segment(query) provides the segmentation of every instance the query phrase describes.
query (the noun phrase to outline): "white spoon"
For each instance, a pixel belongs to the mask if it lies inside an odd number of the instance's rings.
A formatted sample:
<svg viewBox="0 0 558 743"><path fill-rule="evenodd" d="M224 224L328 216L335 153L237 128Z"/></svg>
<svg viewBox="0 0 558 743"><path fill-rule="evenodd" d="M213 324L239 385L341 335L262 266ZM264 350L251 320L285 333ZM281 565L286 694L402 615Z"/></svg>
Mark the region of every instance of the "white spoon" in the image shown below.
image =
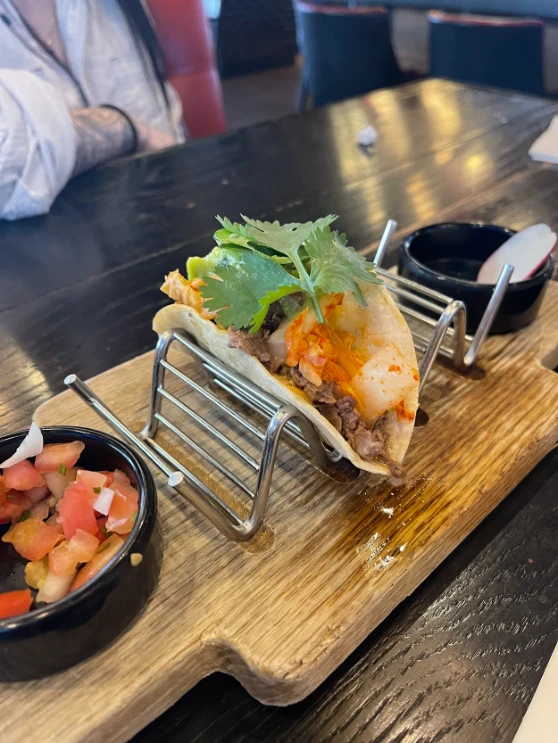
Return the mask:
<svg viewBox="0 0 558 743"><path fill-rule="evenodd" d="M521 231L514 235L499 247L485 262L482 266L477 277L477 283L488 284L496 284L501 271L506 263L515 267L511 278L512 282L522 281L535 274L547 259L556 244L557 235L546 224L537 224Z"/></svg>

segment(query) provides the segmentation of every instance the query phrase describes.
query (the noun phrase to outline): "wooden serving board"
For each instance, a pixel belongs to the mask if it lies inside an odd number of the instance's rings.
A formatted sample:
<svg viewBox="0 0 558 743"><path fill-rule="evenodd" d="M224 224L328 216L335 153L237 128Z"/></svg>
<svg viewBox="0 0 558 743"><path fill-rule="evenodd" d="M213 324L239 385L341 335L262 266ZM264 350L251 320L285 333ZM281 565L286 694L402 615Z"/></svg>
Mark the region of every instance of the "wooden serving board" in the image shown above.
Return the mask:
<svg viewBox="0 0 558 743"><path fill-rule="evenodd" d="M389 613L424 580L558 441L558 377L552 370L558 363L558 284L550 286L539 320L521 333L488 339L482 355L482 369L465 377L437 364L423 394L422 405L431 420L415 432L407 459L409 478L400 488L368 475L345 485L329 479L286 445L281 448L264 529L251 543L241 545L229 542L158 478L161 514L166 543L164 564L158 589L141 617L111 648L69 671L41 681L0 686L0 739L5 743L34 740L39 729L42 743L125 741L207 675L220 670L234 675L256 699L268 704L288 705L310 694ZM152 357L151 352L96 377L91 386L134 431L142 428L148 402ZM35 416L40 424L75 424L100 428L104 425L72 392L64 392L41 407ZM189 357L177 350L173 362L191 369ZM183 451L179 455L198 471L202 465Z"/></svg>

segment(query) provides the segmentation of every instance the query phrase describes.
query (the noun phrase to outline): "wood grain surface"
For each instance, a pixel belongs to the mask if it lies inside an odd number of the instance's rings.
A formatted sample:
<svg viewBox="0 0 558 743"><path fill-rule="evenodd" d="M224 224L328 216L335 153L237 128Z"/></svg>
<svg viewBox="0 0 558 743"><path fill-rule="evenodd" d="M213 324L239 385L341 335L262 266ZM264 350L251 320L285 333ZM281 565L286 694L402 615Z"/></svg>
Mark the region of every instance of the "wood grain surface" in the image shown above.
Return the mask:
<svg viewBox="0 0 558 743"><path fill-rule="evenodd" d="M483 220L519 229L540 220L558 226L557 170L528 160L527 149L558 111L556 102L431 80L393 90L379 91L364 98L162 152L119 162L72 180L47 217L0 224L0 423L4 432L27 426L35 408L61 390L64 376L75 371L85 379L152 348L151 316L166 299L157 291L161 275L183 264L186 257L209 250L216 212L298 221L339 212L339 224L360 251L377 244L388 216L398 219L402 236L418 225L445 220ZM216 743L316 741L486 743L510 743L558 637L558 507L558 453L555 449L406 601L401 604L309 699L287 708L266 707L252 699L233 678L213 673L137 736L137 743ZM372 158L355 147L358 130L371 121L380 136ZM76 722L90 714L86 683ZM0 741L11 726L11 714L0 719ZM88 675L80 666L72 672L77 685ZM167 694L174 699L178 693L171 678ZM151 684L149 671L137 683Z"/></svg>
<svg viewBox="0 0 558 743"><path fill-rule="evenodd" d="M325 477L292 450L284 447L276 468L265 528L245 546L226 540L158 479L165 544L165 558L160 584L146 611L133 628L110 648L78 668L36 683L0 686L0 717L12 719L4 743L26 740L40 724L42 741L126 741L212 670L233 674L257 700L267 704L290 705L308 696L528 473L558 442L558 403L558 377L542 364L558 359L558 286L551 286L538 321L519 334L489 339L483 352L481 372L465 378L438 366L421 401L430 421L416 430L408 457L408 478L402 486L393 487L388 480L364 476L355 483L339 483ZM152 361L151 352L100 375L92 383L94 391L136 431L146 416ZM95 414L68 390L40 406L35 417L40 424L102 426ZM204 461L162 432L157 438L200 476ZM168 388L217 425L226 426L218 413L212 414L193 391L182 393L177 379ZM198 379L202 373L184 352L177 351L172 362ZM227 430L253 454L255 442L229 424ZM215 449L212 439L194 426L188 429L202 446ZM233 457L222 451L221 461L241 476L245 472ZM167 408L167 416L177 424L183 423L179 412ZM84 693L89 701L88 715L79 717Z"/></svg>

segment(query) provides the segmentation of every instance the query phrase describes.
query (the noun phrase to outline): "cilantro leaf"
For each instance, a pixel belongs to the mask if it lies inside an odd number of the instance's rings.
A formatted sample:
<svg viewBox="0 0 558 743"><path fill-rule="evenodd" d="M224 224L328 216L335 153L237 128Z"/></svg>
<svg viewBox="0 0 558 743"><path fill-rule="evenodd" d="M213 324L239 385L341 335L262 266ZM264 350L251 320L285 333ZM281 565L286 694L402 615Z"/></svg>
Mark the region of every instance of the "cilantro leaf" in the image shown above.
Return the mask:
<svg viewBox="0 0 558 743"><path fill-rule="evenodd" d="M298 259L298 251L309 237L315 230L326 227L337 219L337 215L330 215L313 222L308 222L303 224L295 223L282 225L277 221L272 223L249 219L243 215L242 216L248 226L244 228L244 234L250 237L257 242L291 258L296 267L295 255Z"/></svg>
<svg viewBox="0 0 558 743"><path fill-rule="evenodd" d="M276 261L282 264L292 263L291 259L286 255L282 255L271 247L259 241L258 237L249 235L245 226L231 222L228 218L215 217L222 224L222 229L218 230L214 233L214 237L219 247L240 247L259 251L271 257Z"/></svg>
<svg viewBox="0 0 558 743"><path fill-rule="evenodd" d="M373 271L373 264L369 263L349 246L345 235L332 232L328 226L313 232L304 244L310 259L310 280L313 285L325 293L344 292L349 291L353 293L362 306L367 306L361 290L356 280L372 283L382 283Z"/></svg>
<svg viewBox="0 0 558 743"><path fill-rule="evenodd" d="M244 225L217 216L221 228L214 233L217 246L206 258L189 258L187 269L189 278L203 278L204 282L199 288L207 309L216 312L220 323L237 328L249 328L252 334L260 328L272 303L280 300L288 317L299 313L301 304L289 296L300 291L313 308L318 322L325 322L320 303L323 294L351 291L364 307L366 302L358 282L381 283L373 271L373 264L369 264L348 245L345 235L332 231L330 225L338 217L330 215L314 222L284 224L254 220L243 216Z"/></svg>
<svg viewBox="0 0 558 743"><path fill-rule="evenodd" d="M220 264L213 266L211 274L204 277L204 285L200 286L200 291L205 300L204 306L211 311L218 312L218 319L225 327L250 328L250 333L255 333L261 326L266 316L271 303L287 295L301 290L301 285L297 278L288 272L272 259L256 251L238 250L231 249L226 251L227 258L222 260Z"/></svg>
<svg viewBox="0 0 558 743"><path fill-rule="evenodd" d="M243 225L231 222L228 218L223 218L217 215L216 220L222 225L222 229L215 231L214 238L219 246L228 246L232 245L252 249L251 239L247 234Z"/></svg>
<svg viewBox="0 0 558 743"><path fill-rule="evenodd" d="M242 236L248 236L244 226L238 223L233 223L227 217L223 218L219 216L216 216L217 221L222 225L224 231L237 235Z"/></svg>
<svg viewBox="0 0 558 743"><path fill-rule="evenodd" d="M298 275L302 290L307 294L314 309L318 322L324 322L324 317L317 297L309 275L300 254L300 250L304 244L315 230L326 228L336 219L336 215L330 215L313 222L301 223L293 223L282 225L277 221L272 223L252 220L242 215L246 225L244 232L255 240L290 258Z"/></svg>

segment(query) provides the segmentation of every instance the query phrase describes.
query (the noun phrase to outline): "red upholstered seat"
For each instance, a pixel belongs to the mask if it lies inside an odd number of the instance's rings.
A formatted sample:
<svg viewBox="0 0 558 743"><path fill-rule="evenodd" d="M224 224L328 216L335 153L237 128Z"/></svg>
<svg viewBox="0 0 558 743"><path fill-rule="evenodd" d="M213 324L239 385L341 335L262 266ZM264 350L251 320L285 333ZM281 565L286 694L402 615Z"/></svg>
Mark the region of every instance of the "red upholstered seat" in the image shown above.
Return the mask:
<svg viewBox="0 0 558 743"><path fill-rule="evenodd" d="M323 5L318 3L306 2L303 0L297 0L296 6L299 11L311 13L320 13L326 15L375 15L379 14L384 15L388 15L388 10L382 6L358 6L350 7L346 5Z"/></svg>
<svg viewBox="0 0 558 743"><path fill-rule="evenodd" d="M520 18L493 16L482 16L463 13L448 13L441 11L430 11L428 14L428 21L436 23L444 23L464 25L486 26L507 28L537 26L541 27L545 24L539 19L527 18Z"/></svg>
<svg viewBox="0 0 558 743"><path fill-rule="evenodd" d="M205 14L202 0L148 0L148 5L154 20L156 29L164 52L169 80L177 91L182 102L184 118L190 137L195 138L217 134L227 130L220 79L216 66L210 26Z"/></svg>

